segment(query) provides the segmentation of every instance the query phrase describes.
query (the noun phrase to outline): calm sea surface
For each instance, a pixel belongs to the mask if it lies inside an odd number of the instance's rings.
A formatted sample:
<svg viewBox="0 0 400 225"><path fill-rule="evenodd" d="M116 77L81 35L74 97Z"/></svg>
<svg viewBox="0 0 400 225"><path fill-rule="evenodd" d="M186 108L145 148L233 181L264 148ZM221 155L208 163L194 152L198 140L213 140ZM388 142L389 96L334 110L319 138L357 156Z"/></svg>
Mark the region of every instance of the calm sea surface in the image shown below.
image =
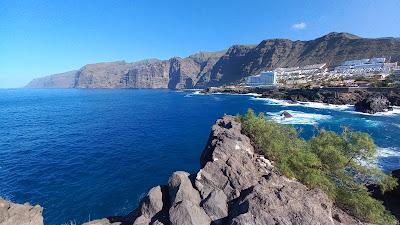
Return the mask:
<svg viewBox="0 0 400 225"><path fill-rule="evenodd" d="M57 225L70 221L75 221L79 224L88 220L107 216L127 213L137 206L139 198L155 185L166 182L172 172L178 170L194 172L199 168L199 157L206 143L212 124L225 113L230 114L244 113L248 108L267 113L273 119L281 123L291 124L302 129L302 136L308 138L313 135L316 127L340 131L343 124L354 130L367 132L374 137L376 143L379 147L379 165L387 171L400 167L400 114L393 113L375 116L358 114L352 111L351 107L326 107L319 104L297 105L290 105L277 101L261 100L252 96L228 95L204 95L188 92L178 92L163 90L0 90L0 196L19 203L28 202L44 206L45 224ZM283 121L278 115L284 110L289 111L295 118Z"/></svg>

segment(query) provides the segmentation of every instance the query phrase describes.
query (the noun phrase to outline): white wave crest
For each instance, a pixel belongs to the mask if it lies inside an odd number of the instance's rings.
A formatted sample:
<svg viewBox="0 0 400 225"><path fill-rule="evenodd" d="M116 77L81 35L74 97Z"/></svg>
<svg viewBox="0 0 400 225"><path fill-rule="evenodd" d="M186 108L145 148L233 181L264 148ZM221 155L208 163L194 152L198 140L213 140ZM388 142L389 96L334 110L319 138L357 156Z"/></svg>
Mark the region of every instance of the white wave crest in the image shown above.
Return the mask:
<svg viewBox="0 0 400 225"><path fill-rule="evenodd" d="M268 98L262 98L254 97L250 100L257 101L264 101L266 105L277 105L299 107L297 106L319 109L325 109L341 111L350 113L363 115L370 116L391 116L400 115L400 107L396 106L393 107L393 110L385 112L381 112L373 114L364 113L355 111L354 105L346 104L348 105L338 105L330 104L315 102L299 102L293 103L289 101L285 100L280 100Z"/></svg>
<svg viewBox="0 0 400 225"><path fill-rule="evenodd" d="M378 158L395 157L400 157L400 149L399 149L396 147L388 147L384 148L382 147L378 147L377 150L377 156Z"/></svg>
<svg viewBox="0 0 400 225"><path fill-rule="evenodd" d="M268 116L274 121L281 124L295 124L312 125L324 120L328 120L332 118L330 115L316 114L310 113L306 113L298 111L286 110L286 112L287 112L293 116L290 118L286 118L280 115L285 111L276 112L274 113L267 113Z"/></svg>
<svg viewBox="0 0 400 225"><path fill-rule="evenodd" d="M189 94L187 94L183 97L192 97L198 95L206 95L200 91L195 91Z"/></svg>

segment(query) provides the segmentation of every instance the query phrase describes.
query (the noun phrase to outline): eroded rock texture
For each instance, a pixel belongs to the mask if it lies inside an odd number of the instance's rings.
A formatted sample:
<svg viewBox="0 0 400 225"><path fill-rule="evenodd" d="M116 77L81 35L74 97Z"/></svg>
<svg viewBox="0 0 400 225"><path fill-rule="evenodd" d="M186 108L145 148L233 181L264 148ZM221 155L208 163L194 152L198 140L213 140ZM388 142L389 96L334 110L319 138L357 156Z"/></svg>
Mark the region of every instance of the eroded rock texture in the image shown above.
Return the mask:
<svg viewBox="0 0 400 225"><path fill-rule="evenodd" d="M216 122L212 129L208 142L201 156L201 168L195 175L180 171L172 173L167 185L152 188L142 200L139 207L126 217L112 217L99 223L87 223L86 225L120 224L187 225L262 225L295 224L313 225L364 224L333 205L332 201L319 189L309 189L299 182L286 178L278 173L271 162L255 152L249 138L241 133L241 124L235 121L233 116L225 116Z"/></svg>
<svg viewBox="0 0 400 225"><path fill-rule="evenodd" d="M42 217L43 208L37 205L36 206L32 206L28 204L17 204L9 202L0 198L0 225L43 225L43 215Z"/></svg>

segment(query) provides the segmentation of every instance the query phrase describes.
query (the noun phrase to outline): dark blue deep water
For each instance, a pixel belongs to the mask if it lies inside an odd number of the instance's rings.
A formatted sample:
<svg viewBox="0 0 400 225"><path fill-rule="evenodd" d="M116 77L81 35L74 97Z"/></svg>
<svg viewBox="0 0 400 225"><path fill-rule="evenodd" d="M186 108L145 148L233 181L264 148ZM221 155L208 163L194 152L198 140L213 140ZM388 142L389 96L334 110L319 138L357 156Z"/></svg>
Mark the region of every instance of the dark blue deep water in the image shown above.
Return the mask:
<svg viewBox="0 0 400 225"><path fill-rule="evenodd" d="M371 134L379 147L379 165L388 171L400 167L400 114L382 115L374 116L357 114L344 108L328 109L303 106L303 105L288 106L264 100L258 100L251 96L227 95L203 95L162 90L0 90L0 196L19 203L28 202L43 205L46 224L61 224L72 220L80 223L91 219L130 212L137 204L139 197L148 191L150 187L160 183L165 183L172 172L178 170L193 172L199 168L199 156L205 145L213 122L225 113L230 114L244 113L249 107L259 112L266 112L275 120L301 128L303 137L311 137L316 126L331 130L340 131L342 125ZM287 110L294 115L294 119L283 121L277 116L282 110Z"/></svg>

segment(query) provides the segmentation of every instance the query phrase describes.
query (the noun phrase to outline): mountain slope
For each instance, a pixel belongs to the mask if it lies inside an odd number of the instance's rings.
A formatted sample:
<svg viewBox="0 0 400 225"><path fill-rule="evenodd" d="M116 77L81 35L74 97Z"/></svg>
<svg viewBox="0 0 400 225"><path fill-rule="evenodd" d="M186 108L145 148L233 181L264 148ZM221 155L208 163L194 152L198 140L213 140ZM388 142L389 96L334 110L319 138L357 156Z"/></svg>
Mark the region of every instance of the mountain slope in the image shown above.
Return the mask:
<svg viewBox="0 0 400 225"><path fill-rule="evenodd" d="M75 71L71 71L63 73L51 75L39 78L37 78L28 83L25 87L28 88L73 88L75 85L75 77L78 71L74 70Z"/></svg>
<svg viewBox="0 0 400 225"><path fill-rule="evenodd" d="M293 41L286 39L273 39L265 40L257 45L234 45L226 51L212 52L202 52L194 54L186 58L175 57L168 60L151 59L132 63L121 61L105 63L90 64L81 68L78 72L61 74L36 79L26 86L28 87L43 88L126 88L168 88L172 89L201 88L238 82L245 77L263 70L271 70L278 67L289 67L322 63L326 63L332 67L346 60L376 57L385 57L391 61L400 61L400 38L379 38L375 39L363 38L347 33L337 33L333 32L319 38L308 41Z"/></svg>
<svg viewBox="0 0 400 225"><path fill-rule="evenodd" d="M368 39L345 33L332 33L310 41L293 41L285 39L275 39L262 41L259 45L244 53L231 54L229 49L226 55L221 58L216 64L211 75L214 84L220 85L227 82L233 82L248 75L255 74L263 70L271 70L278 67L290 67L322 63L326 63L332 67L337 65L344 61L348 60L377 57L385 57L393 61L400 61L400 39L388 38Z"/></svg>

